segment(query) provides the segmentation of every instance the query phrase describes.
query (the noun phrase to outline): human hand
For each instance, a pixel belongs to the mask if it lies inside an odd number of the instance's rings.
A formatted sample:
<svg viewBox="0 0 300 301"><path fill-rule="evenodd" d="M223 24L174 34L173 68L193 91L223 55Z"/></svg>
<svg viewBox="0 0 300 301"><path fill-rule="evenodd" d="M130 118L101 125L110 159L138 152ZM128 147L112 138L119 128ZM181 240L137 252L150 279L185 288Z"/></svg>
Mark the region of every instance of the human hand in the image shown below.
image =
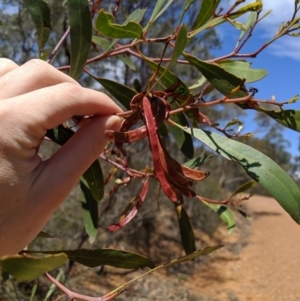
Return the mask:
<svg viewBox="0 0 300 301"><path fill-rule="evenodd" d="M6 255L17 253L34 239L44 226L57 207L63 202L78 179L100 154L107 142L104 138L104 131L108 129L118 130L121 124L121 118L112 115L122 111L109 97L102 93L81 87L76 81L41 60L32 60L20 67L8 59L0 59L0 182L0 257ZM53 128L69 119L75 115L95 115L92 119L85 123L80 128L65 145L60 148L50 159L43 161L37 154L38 148L47 130Z"/></svg>

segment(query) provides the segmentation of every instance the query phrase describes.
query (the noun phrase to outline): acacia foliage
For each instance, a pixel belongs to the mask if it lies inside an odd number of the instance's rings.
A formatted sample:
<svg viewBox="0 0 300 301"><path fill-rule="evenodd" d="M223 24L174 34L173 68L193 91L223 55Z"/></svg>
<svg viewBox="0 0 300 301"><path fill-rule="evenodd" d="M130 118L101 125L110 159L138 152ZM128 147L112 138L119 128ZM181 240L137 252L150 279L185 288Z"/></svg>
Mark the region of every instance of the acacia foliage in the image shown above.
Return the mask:
<svg viewBox="0 0 300 301"><path fill-rule="evenodd" d="M151 193L149 181L156 181L165 195L175 209L185 256L155 268L153 262L143 255L113 249L75 250L62 249L53 251L23 250L21 255L11 256L1 259L0 263L5 275L10 274L19 280L30 280L71 260L88 266L107 265L129 269L141 267L150 267L148 274L158 269L205 255L221 247L214 246L197 251L192 225L184 205L188 202L199 201L218 214L227 225L228 231L232 232L235 226L234 209L240 211L239 204L248 198L239 194L258 183L271 194L296 222L300 224L300 190L294 180L276 163L266 155L244 143L249 134L242 134L243 122L236 117L221 126L213 108L219 104L227 108L231 104L243 110L252 110L265 114L282 125L296 131L300 129L300 112L282 107L297 100L297 96L283 103L262 101L257 98L258 89L248 87L248 83L263 79L268 73L263 69L253 69L244 59L243 46L249 41L255 27L267 15L262 15L263 3L258 1L242 6L240 1L235 2L232 6L221 10L219 1L186 1L172 11L173 0L151 2L150 8L136 7L134 1L127 7L119 0L113 7L97 0L91 4L85 0L68 0L62 8L62 14L67 19L66 33L53 50L46 44L52 37L51 5L41 0L27 1L24 4L36 27L37 40L32 43L30 50L36 49L39 57L46 60L76 79L92 78L102 85L124 108L124 113L119 114L125 119L120 132L106 131L106 137L110 142L106 150L98 157L112 165L110 176L105 178L98 160L83 174L80 183L82 194L85 230L92 244L96 239L99 221L98 202L102 200L107 182L115 180L111 194L117 193L120 187L130 187L131 183L140 182L140 191L129 200L118 220L107 228L112 232L121 230L137 215ZM211 157L206 154L195 155L199 143L211 149L217 154L241 167L252 180L245 182L220 200L204 195L199 190L209 175L209 171L200 169ZM195 45L201 41L205 43L209 30L227 22L241 32L236 46L231 53L220 58L208 58ZM297 36L299 32L299 4L297 0L293 17L282 25L274 37L248 56L254 57L275 40L286 34ZM126 158L127 153L140 139L147 139L150 158L143 166L133 166ZM66 123L48 131L47 137L62 146L73 134L72 125ZM125 80L112 80L109 73L98 72L99 62L109 70L116 59L124 67ZM158 33L157 21L169 12L176 12L177 24ZM173 140L185 159L179 162L164 141ZM47 274L48 279L56 284L68 297L89 300L87 296L79 296L68 290ZM57 51L66 41L67 35L71 41L69 47L65 47L65 60L57 60ZM128 72L139 68L145 69L144 77L131 81ZM122 286L100 299L110 300L126 287ZM269 110L261 106L261 102L277 106L278 110ZM156 58L152 56L151 46L161 52ZM185 75L192 71L196 76L193 82ZM238 18L248 14L246 23L241 23ZM117 168L123 172L122 177L115 177ZM37 258L36 253L44 255ZM195 12L187 17L190 11Z"/></svg>

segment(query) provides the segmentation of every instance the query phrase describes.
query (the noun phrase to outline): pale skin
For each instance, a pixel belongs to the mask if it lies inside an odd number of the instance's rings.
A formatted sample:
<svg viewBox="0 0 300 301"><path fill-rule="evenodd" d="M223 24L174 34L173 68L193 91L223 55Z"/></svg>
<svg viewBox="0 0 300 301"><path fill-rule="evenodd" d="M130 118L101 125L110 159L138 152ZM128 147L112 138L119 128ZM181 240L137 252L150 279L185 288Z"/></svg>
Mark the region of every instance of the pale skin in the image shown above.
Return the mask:
<svg viewBox="0 0 300 301"><path fill-rule="evenodd" d="M121 124L121 119L114 115L122 111L109 97L102 93L82 87L70 77L44 62L39 60L32 60L20 67L8 59L0 59L0 202L0 257L17 253L30 243L42 229L58 206L65 200L73 186L84 172L101 153L107 142L104 137L104 131L108 129L118 130ZM69 119L75 115L94 115L92 119L84 123L72 138L53 155L50 159L43 161L36 152L47 130L53 128Z"/></svg>

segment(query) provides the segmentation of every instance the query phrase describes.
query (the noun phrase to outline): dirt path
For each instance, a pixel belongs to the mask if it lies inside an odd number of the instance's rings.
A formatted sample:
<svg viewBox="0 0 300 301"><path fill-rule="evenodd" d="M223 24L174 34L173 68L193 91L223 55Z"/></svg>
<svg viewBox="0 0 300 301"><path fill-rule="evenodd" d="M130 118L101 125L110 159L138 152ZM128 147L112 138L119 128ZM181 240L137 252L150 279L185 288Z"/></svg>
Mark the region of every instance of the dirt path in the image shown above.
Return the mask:
<svg viewBox="0 0 300 301"><path fill-rule="evenodd" d="M295 223L273 199L264 197L253 197L246 206L248 212L253 218L252 222L239 225L239 230L225 241L225 250L216 252L211 255L212 263L207 266L204 272L199 271L194 276L190 287L194 292L198 292L219 301L296 301L300 299L300 226Z"/></svg>

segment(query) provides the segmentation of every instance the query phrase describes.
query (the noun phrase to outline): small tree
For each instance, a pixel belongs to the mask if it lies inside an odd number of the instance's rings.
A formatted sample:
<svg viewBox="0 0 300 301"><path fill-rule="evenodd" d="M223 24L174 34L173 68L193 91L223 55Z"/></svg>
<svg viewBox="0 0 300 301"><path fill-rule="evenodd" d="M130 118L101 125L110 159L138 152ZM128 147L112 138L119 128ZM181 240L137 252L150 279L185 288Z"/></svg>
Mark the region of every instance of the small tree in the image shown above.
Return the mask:
<svg viewBox="0 0 300 301"><path fill-rule="evenodd" d="M180 7L173 10L178 20L177 26L161 36L153 29L159 17L164 19L164 14L172 9L172 1L157 0L150 11L145 8L135 10L120 22L121 1L116 1L115 5L104 9L105 1L67 0L67 8L69 27L53 50L47 49L47 42L51 32L51 11L47 3L41 0L24 0L25 5L35 24L38 38L35 46L38 51L38 57L56 65L55 58L62 44L70 37L70 65L58 66L58 70L67 71L75 79L88 76L100 83L124 108L124 112L118 115L124 119L120 132L106 131L106 137L109 141L106 150L98 157L123 172L124 177L115 179L115 185L111 193L116 193L119 186L130 186L133 179L140 180L142 188L123 211L119 220L107 229L114 232L127 225L138 213L149 193L149 180L158 181L161 190L173 204L178 219L182 245L186 255L156 268L150 259L135 253L111 249L42 251L38 250L23 250L20 255L3 257L0 262L4 278L10 274L18 280L31 281L43 273L71 299L92 300L111 300L135 279L100 298L93 298L71 292L46 272L63 265L68 259L88 266L111 265L119 268L132 269L143 267L151 268L143 276L164 267L193 259L219 249L220 245L196 250L193 230L187 213L184 208L184 202L193 198L218 213L231 233L235 226L233 208L237 208L242 201L249 198L238 195L257 183L266 189L298 224L300 223L300 190L292 178L279 166L267 156L253 148L236 140L247 135L241 135L242 123L237 117L220 126L213 109L219 104L232 111L231 103L241 110L254 110L263 113L291 130L300 131L300 112L282 108L287 104L296 102L298 95L283 103L255 98L258 91L255 87L248 87L247 83L260 80L268 74L262 69L253 69L245 58L254 58L274 41L285 35L298 37L300 32L299 1L295 0L294 12L290 20L281 24L274 37L252 53L242 54L243 46L248 43L258 23L271 12L261 15L263 5L260 0L240 7L243 1L238 0L229 8L219 8L220 0L203 0L200 7L197 1L186 0ZM252 180L243 184L221 201L205 197L197 193L196 183L204 181L210 173L199 169L211 156L195 156L194 151L199 141L221 156L240 165ZM96 239L98 220L98 202L103 198L106 181L114 179L112 174L105 180L98 159L83 175L80 181L85 206L84 223L91 243ZM241 32L233 52L221 57L203 60L203 55L194 51L193 42L200 37L205 40L207 30L227 22ZM127 68L146 67L145 74L150 74L144 90L139 80L126 85L108 78L96 76L94 66L98 61L109 62L113 58L120 60ZM147 139L152 160L140 169L126 162L127 144L133 144L142 139ZM74 124L66 123L48 131L46 137L62 146L73 134ZM162 142L168 139L175 140L186 162L178 162ZM149 57L148 47L161 47L161 56ZM199 75L192 83L185 81L184 75L187 71ZM260 103L276 105L278 110L266 110ZM193 19L186 19L186 13L194 9L197 13ZM244 24L236 19L248 13L247 19ZM92 116L75 116L75 124L82 118L92 118ZM94 53L91 48L103 51Z"/></svg>

